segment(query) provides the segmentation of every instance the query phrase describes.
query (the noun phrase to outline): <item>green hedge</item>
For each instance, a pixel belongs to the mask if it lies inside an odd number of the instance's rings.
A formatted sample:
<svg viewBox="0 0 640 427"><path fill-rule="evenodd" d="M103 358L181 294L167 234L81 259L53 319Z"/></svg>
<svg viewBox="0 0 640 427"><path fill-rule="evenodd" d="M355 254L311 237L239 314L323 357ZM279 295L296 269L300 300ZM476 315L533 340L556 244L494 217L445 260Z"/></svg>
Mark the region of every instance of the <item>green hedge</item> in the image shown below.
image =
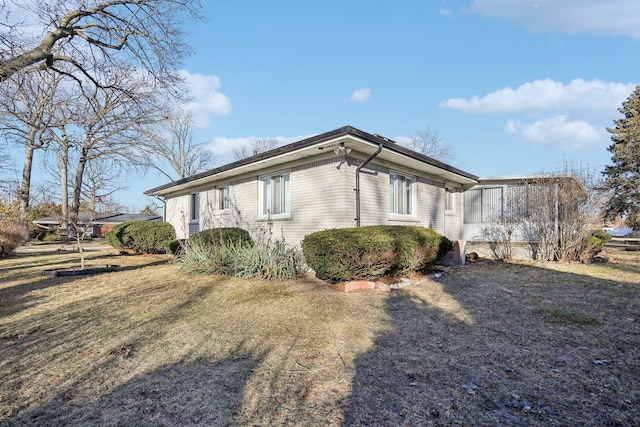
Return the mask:
<svg viewBox="0 0 640 427"><path fill-rule="evenodd" d="M170 244L176 239L176 235L175 230L171 224L164 222L138 221L131 221L120 224L111 231L106 233L105 238L110 245L117 249L127 249L142 253L165 253L169 251Z"/></svg>
<svg viewBox="0 0 640 427"><path fill-rule="evenodd" d="M196 233L189 237L189 242L194 245L215 246L222 244L226 244L230 242L243 245L245 244L252 245L252 239L248 231L241 228L231 227L222 227L220 228L216 228L204 230Z"/></svg>
<svg viewBox="0 0 640 427"><path fill-rule="evenodd" d="M611 240L612 236L604 231L598 230L591 233L591 234L584 242L581 258L589 258L594 256L600 252L603 249L607 242Z"/></svg>
<svg viewBox="0 0 640 427"><path fill-rule="evenodd" d="M417 226L368 226L366 227L324 230L307 235L301 245L307 265L315 271L318 278L333 283L351 280L375 280L385 275L400 275L415 271L424 271L450 250L452 245L451 241L430 229Z"/></svg>
<svg viewBox="0 0 640 427"><path fill-rule="evenodd" d="M129 221L116 225L112 230L105 233L105 238L108 244L116 249L123 249L123 236L125 231L128 226L135 222L133 221Z"/></svg>

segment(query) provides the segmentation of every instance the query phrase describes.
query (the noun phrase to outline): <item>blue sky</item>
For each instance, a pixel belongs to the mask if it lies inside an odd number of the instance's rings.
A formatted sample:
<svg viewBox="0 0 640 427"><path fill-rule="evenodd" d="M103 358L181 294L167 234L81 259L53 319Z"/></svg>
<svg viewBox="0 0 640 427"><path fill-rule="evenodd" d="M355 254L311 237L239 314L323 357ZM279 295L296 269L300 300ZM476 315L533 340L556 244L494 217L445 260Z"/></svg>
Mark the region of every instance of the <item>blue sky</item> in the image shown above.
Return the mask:
<svg viewBox="0 0 640 427"><path fill-rule="evenodd" d="M555 170L566 161L601 170L610 160L608 126L621 115L617 110L640 81L640 2L636 0L404 0L387 1L327 0L320 2L284 1L214 1L202 0L206 20L193 27L189 36L195 53L185 62L183 72L194 98L188 107L193 110L199 127L194 138L216 154L216 167L231 161L230 147L261 137L278 137L283 144L347 125L398 140L428 126L455 149L456 158L449 163L478 176L520 175ZM114 196L127 206L141 208L150 201L141 194L167 180L151 172Z"/></svg>

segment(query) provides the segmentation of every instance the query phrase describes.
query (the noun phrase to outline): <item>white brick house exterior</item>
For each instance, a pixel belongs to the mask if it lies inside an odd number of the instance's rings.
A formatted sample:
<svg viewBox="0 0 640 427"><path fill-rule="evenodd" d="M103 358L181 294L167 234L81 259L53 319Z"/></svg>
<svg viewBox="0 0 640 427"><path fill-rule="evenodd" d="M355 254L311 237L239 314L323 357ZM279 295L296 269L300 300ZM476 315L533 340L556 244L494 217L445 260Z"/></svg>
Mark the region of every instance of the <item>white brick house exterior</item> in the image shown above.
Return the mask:
<svg viewBox="0 0 640 427"><path fill-rule="evenodd" d="M144 193L165 199L165 220L174 226L179 238L185 238L198 231L218 227L242 227L256 237L271 230L274 238L296 246L309 233L324 229L384 224L407 224L428 227L452 240L464 239L464 190L479 183L478 177L403 147L383 137L367 133L347 126L220 167L209 171L148 190Z"/></svg>

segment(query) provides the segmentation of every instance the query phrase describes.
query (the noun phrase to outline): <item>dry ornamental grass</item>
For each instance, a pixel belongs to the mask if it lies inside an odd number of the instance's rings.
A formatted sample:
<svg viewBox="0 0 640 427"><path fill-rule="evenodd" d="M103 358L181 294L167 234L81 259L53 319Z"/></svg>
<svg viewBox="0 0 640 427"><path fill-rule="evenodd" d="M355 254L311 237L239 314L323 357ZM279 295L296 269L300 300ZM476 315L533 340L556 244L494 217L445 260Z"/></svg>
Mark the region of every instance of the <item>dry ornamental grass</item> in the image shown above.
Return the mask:
<svg viewBox="0 0 640 427"><path fill-rule="evenodd" d="M225 277L184 274L164 256L123 256L107 251L87 254L89 263L122 265L120 271L90 276L42 277L42 270L77 263L77 254L29 255L0 260L0 425L82 426L109 425L163 426L224 425L394 426L398 425L633 426L640 417L640 260L637 253L618 252L614 263L593 265L485 262L449 272L435 280L425 279L401 290L342 293L315 279L281 283L246 281Z"/></svg>

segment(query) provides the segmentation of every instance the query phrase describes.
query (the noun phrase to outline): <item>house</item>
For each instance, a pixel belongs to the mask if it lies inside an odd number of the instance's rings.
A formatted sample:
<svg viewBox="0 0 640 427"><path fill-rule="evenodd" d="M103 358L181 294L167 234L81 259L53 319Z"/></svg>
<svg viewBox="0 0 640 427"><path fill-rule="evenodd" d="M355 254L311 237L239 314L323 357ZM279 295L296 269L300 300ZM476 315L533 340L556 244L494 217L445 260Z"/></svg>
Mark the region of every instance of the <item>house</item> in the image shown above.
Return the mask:
<svg viewBox="0 0 640 427"><path fill-rule="evenodd" d="M85 229L85 233L91 235L91 237L103 237L107 232L112 230L115 226L128 221L162 221L162 217L158 215L130 214L124 213L100 213L80 212L78 216L78 224ZM62 216L52 216L34 220L33 223L43 229L51 230L58 229L62 224Z"/></svg>
<svg viewBox="0 0 640 427"><path fill-rule="evenodd" d="M165 206L164 219L173 225L179 238L186 238L198 231L218 227L242 227L256 237L263 235L297 246L307 234L324 229L386 224L391 225L418 225L430 228L452 240L475 240L483 222L489 218L488 211L494 208L511 184L511 180L499 178L482 178L404 147L387 138L346 126L228 164L211 170L150 189L144 194L163 198Z"/></svg>

